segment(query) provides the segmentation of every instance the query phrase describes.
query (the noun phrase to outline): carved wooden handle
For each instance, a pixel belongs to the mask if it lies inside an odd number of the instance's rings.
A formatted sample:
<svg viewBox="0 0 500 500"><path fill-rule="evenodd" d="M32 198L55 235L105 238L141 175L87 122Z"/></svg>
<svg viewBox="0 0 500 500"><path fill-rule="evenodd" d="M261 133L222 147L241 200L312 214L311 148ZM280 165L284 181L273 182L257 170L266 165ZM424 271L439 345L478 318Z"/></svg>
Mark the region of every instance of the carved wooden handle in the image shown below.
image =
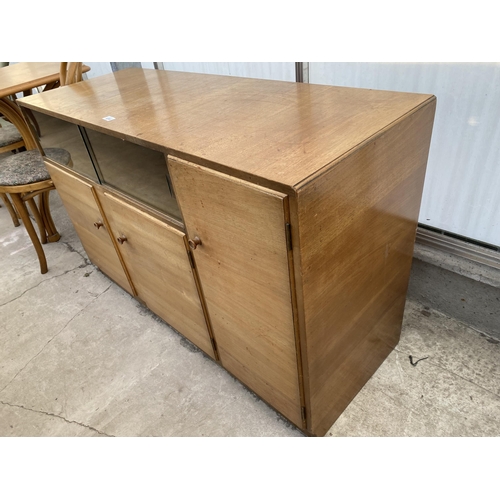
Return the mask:
<svg viewBox="0 0 500 500"><path fill-rule="evenodd" d="M195 250L197 246L202 244L201 239L197 236L192 239L193 240L189 239L188 243L191 248L191 249Z"/></svg>
<svg viewBox="0 0 500 500"><path fill-rule="evenodd" d="M104 226L103 222L99 221L98 222L94 222L94 225L98 230L99 228Z"/></svg>
<svg viewBox="0 0 500 500"><path fill-rule="evenodd" d="M117 237L117 241L121 244L123 244L126 240L127 242L127 237L125 236L119 236L121 237Z"/></svg>

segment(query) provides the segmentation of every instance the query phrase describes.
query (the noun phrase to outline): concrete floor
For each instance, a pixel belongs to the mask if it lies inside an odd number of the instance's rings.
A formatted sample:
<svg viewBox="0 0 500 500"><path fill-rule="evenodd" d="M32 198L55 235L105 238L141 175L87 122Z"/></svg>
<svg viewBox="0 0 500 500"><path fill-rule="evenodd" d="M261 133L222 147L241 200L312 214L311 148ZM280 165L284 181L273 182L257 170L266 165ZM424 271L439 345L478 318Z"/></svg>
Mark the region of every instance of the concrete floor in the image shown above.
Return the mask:
<svg viewBox="0 0 500 500"><path fill-rule="evenodd" d="M5 206L0 209L0 424L0 436L278 436L299 437L303 434L180 335L138 303L90 264L56 192L51 193L53 218L62 236L61 241L44 246L50 271L41 276L36 255L23 227L14 228ZM500 342L494 337L440 312L410 294L407 302L401 342L329 431L326 436L500 436ZM413 367L409 355L415 359L426 358Z"/></svg>

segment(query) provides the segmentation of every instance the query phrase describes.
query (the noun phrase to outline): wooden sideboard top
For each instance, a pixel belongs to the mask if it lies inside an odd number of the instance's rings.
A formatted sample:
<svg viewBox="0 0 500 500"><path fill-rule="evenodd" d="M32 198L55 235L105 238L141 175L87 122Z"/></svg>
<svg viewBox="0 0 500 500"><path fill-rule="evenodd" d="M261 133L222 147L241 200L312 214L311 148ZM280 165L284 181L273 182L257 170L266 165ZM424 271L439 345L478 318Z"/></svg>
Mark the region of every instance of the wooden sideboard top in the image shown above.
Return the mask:
<svg viewBox="0 0 500 500"><path fill-rule="evenodd" d="M240 172L246 178L259 178L293 187L308 179L343 155L426 102L436 98L431 95L362 89L178 72L131 68L21 99L17 101L26 107L150 147L203 163L215 163L230 171Z"/></svg>

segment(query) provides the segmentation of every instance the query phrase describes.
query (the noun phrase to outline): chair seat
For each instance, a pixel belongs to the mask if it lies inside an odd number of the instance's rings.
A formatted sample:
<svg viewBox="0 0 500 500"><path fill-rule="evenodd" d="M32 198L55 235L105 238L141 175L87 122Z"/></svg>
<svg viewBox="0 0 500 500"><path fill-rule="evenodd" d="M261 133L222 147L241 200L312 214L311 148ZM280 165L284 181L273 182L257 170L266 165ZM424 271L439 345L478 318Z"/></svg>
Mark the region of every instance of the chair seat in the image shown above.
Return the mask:
<svg viewBox="0 0 500 500"><path fill-rule="evenodd" d="M0 119L0 148L19 142L23 140L21 135L16 127L11 123Z"/></svg>
<svg viewBox="0 0 500 500"><path fill-rule="evenodd" d="M14 186L30 184L50 179L50 176L44 165L43 158L38 150L31 150L16 154L4 159L0 162L0 185L7 186ZM68 165L70 161L71 157L69 152L63 149L57 148L45 148L45 155L58 163L64 165Z"/></svg>

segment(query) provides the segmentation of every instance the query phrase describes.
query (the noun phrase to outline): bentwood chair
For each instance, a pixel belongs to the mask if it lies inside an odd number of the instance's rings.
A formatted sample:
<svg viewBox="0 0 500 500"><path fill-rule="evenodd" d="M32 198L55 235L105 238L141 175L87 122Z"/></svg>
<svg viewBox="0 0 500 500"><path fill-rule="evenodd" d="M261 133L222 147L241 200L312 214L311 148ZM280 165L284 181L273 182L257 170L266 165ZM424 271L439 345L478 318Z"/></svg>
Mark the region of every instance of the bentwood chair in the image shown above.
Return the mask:
<svg viewBox="0 0 500 500"><path fill-rule="evenodd" d="M0 118L0 154L8 152L14 152L19 149L24 147L24 142L20 133L16 127L6 120ZM18 214L15 211L8 197L5 193L1 193L0 195L11 216L13 222L16 227L19 226Z"/></svg>
<svg viewBox="0 0 500 500"><path fill-rule="evenodd" d="M8 193L26 229L36 251L39 260L41 273L45 274L48 270L46 258L41 244L60 240L60 236L56 229L50 213L49 204L50 191L55 188L49 174L44 165L42 154L63 165L72 166L71 156L68 151L58 148L42 148L17 106L14 102L0 100L0 111L21 133L26 151L0 159L0 196L5 200ZM60 85L72 84L82 79L81 63L61 63L60 70ZM40 234L39 238L33 225L28 210L28 206L36 222ZM35 196L39 199L38 207L35 201Z"/></svg>

